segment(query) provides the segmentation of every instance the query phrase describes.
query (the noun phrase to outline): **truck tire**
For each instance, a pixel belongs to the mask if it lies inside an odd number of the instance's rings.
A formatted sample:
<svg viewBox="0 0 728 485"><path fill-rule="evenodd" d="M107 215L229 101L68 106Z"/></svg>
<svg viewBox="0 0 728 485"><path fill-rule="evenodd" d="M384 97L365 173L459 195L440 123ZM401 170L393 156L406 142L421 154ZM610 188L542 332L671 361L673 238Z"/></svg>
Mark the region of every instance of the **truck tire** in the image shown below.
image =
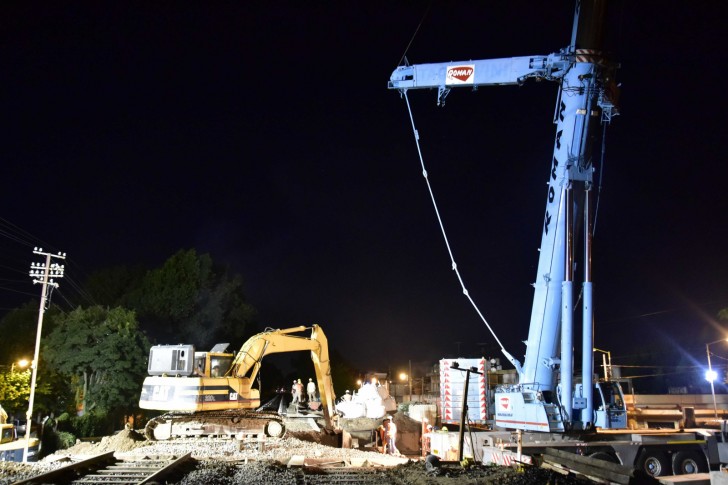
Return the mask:
<svg viewBox="0 0 728 485"><path fill-rule="evenodd" d="M617 464L621 464L618 458L612 454L608 452L604 451L598 451L587 456L591 458Z"/></svg>
<svg viewBox="0 0 728 485"><path fill-rule="evenodd" d="M703 454L700 452L693 450L675 452L673 457L672 466L673 473L676 475L703 473L707 473L709 470L707 462Z"/></svg>
<svg viewBox="0 0 728 485"><path fill-rule="evenodd" d="M637 464L637 469L642 471L648 475L654 477L671 475L672 470L670 461L667 456L667 454L659 450L644 449L639 458Z"/></svg>

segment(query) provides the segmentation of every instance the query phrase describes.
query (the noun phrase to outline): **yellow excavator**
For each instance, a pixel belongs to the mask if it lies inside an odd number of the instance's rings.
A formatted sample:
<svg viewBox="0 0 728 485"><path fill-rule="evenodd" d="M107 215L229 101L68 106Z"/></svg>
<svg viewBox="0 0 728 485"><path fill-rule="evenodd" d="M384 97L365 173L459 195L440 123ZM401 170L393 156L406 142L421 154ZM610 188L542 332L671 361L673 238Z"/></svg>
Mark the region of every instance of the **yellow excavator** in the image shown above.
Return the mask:
<svg viewBox="0 0 728 485"><path fill-rule="evenodd" d="M256 411L260 406L260 390L252 387L260 368L264 356L275 353L310 350L314 365L323 414L327 429L333 426L335 396L331 376L327 338L318 325L281 329L267 329L247 340L236 354L226 352L228 344L217 344L210 352L195 352L193 345L161 345L151 347L148 368L148 376L144 382L139 403L141 409L168 411L166 413L150 420L145 429L145 434L149 440L165 440L174 437L207 436L238 436L264 433L272 437L282 437L286 431L284 421L278 413L269 411ZM293 335L311 329L310 336Z"/></svg>

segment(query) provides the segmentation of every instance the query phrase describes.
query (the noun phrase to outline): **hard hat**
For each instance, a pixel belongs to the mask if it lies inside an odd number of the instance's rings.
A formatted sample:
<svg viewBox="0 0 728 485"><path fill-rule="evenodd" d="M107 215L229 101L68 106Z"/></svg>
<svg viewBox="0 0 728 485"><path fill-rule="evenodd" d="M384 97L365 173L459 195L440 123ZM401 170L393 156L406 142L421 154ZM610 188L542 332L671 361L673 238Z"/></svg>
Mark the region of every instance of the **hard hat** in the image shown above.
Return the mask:
<svg viewBox="0 0 728 485"><path fill-rule="evenodd" d="M351 392L348 390L346 390L345 393L347 393L347 394Z"/></svg>
<svg viewBox="0 0 728 485"><path fill-rule="evenodd" d="M441 431L446 432L448 432L448 430L446 426L442 426Z"/></svg>

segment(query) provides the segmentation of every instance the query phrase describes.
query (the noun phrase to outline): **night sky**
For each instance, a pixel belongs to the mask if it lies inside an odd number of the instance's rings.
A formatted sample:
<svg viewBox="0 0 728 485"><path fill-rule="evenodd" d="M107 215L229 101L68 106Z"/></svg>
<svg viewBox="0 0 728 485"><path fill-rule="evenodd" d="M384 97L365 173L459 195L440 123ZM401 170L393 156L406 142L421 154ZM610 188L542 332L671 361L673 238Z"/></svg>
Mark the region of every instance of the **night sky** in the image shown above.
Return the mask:
<svg viewBox="0 0 728 485"><path fill-rule="evenodd" d="M24 2L0 5L2 157L0 289L5 311L39 293L27 276L33 245L69 254L60 294L70 296L93 270L119 264L158 265L181 248L194 248L244 275L248 300L259 310L262 325L280 327L320 323L333 346L358 366L369 369L434 363L445 356L499 356L497 345L464 296L451 266L421 171L405 103L386 83L405 52L411 63L550 54L570 41L574 2L367 2ZM627 364L636 353L665 344L702 362L705 343L723 336L715 314L728 306L728 218L726 128L724 1L616 1L608 19L608 47L620 63L621 113L608 129L594 250L596 346L611 351L616 362ZM444 108L436 107L434 91L411 91L410 97L429 175L458 267L470 293L509 351L522 359L527 334L554 135L553 114L557 85L544 83L452 91Z"/></svg>

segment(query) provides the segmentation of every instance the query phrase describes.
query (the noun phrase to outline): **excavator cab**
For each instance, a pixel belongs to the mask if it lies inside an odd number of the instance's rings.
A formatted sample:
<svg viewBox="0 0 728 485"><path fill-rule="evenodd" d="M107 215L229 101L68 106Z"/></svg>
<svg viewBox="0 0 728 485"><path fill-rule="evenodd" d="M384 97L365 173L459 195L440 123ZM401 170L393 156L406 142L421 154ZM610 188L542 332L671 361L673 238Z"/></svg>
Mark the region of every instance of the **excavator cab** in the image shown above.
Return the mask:
<svg viewBox="0 0 728 485"><path fill-rule="evenodd" d="M194 375L204 377L222 377L226 375L230 369L234 358L234 354L226 352L230 343L218 343L208 352L194 352L194 367L195 371Z"/></svg>

